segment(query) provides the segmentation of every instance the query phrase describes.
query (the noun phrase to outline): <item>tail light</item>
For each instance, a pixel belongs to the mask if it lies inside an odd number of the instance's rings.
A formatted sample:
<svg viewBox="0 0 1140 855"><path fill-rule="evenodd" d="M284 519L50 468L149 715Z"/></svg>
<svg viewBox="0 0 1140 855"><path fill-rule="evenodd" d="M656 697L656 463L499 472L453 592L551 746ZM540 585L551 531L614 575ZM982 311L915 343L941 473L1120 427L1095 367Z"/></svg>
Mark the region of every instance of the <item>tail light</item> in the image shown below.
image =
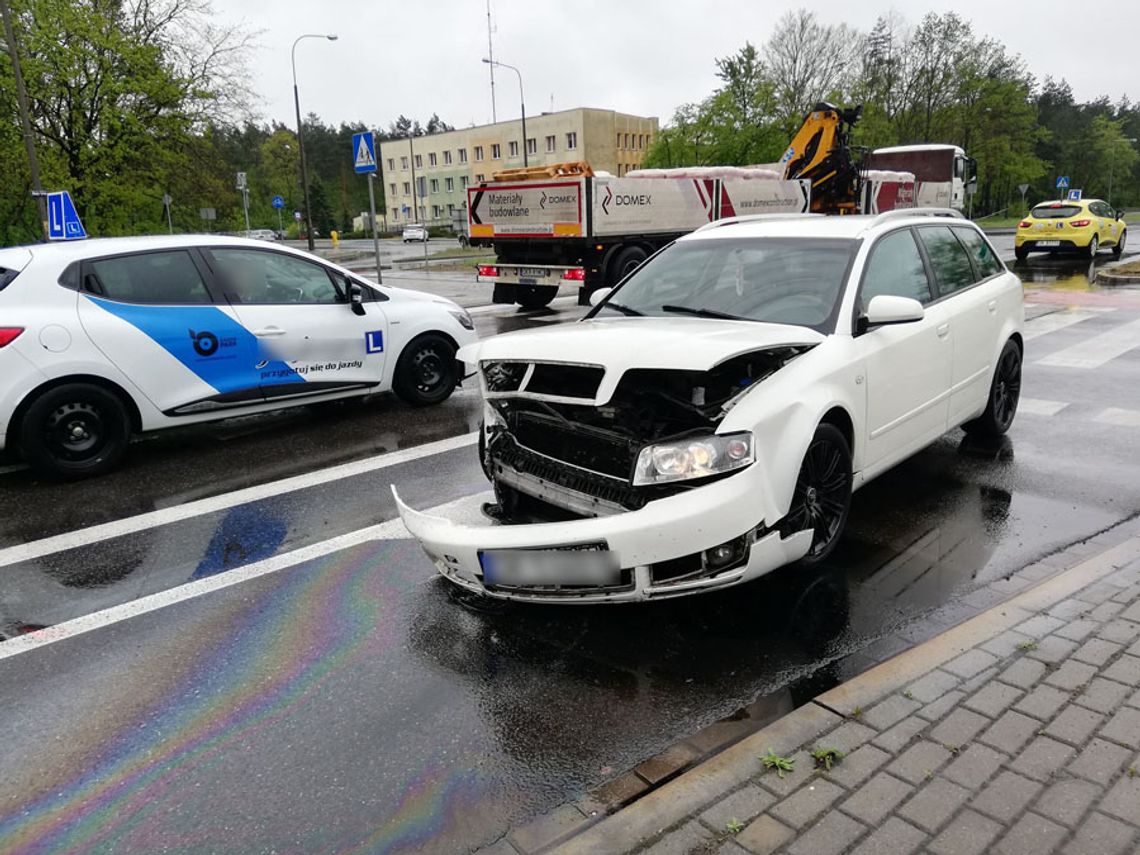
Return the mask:
<svg viewBox="0 0 1140 855"><path fill-rule="evenodd" d="M564 280L578 282L584 282L586 277L586 272L584 268L571 268L564 271L561 277Z"/></svg>
<svg viewBox="0 0 1140 855"><path fill-rule="evenodd" d="M20 327L0 327L0 348L7 346L24 332L24 328Z"/></svg>
<svg viewBox="0 0 1140 855"><path fill-rule="evenodd" d="M492 277L497 277L499 274L498 268L493 265L478 265L477 269L479 276Z"/></svg>
<svg viewBox="0 0 1140 855"><path fill-rule="evenodd" d="M1019 224L1019 228L1028 228L1031 226L1031 222L1028 220L1022 220Z"/></svg>
<svg viewBox="0 0 1140 855"><path fill-rule="evenodd" d="M1079 220L1074 220L1069 222L1069 225L1075 228L1082 228L1090 225L1091 221L1090 219L1081 219Z"/></svg>

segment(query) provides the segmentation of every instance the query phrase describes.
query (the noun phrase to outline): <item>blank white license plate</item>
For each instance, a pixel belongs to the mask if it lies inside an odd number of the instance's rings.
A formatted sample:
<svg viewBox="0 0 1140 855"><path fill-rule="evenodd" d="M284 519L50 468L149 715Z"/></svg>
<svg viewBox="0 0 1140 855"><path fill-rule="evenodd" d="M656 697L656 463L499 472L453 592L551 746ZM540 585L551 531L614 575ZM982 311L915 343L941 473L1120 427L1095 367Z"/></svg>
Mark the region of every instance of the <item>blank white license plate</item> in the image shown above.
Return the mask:
<svg viewBox="0 0 1140 855"><path fill-rule="evenodd" d="M517 270L519 277L544 278L550 274L548 270L541 268L518 268Z"/></svg>
<svg viewBox="0 0 1140 855"><path fill-rule="evenodd" d="M604 550L570 548L551 550L488 550L478 553L485 584L513 586L549 586L553 585L588 586L612 586L620 583L620 567L616 553Z"/></svg>
<svg viewBox="0 0 1140 855"><path fill-rule="evenodd" d="M1041 241L1037 241L1037 246L1046 247L1053 247L1061 245L1059 240L1043 240Z"/></svg>

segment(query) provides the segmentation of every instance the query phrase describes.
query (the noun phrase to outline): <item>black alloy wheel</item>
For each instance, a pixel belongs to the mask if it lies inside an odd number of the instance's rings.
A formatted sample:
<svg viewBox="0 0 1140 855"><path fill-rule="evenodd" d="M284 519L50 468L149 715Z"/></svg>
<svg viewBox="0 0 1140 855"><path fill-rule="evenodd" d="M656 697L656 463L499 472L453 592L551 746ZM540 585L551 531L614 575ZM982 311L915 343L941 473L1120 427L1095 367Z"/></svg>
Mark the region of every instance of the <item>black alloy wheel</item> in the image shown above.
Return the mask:
<svg viewBox="0 0 1140 855"><path fill-rule="evenodd" d="M437 334L428 334L415 339L402 353L396 368L394 389L403 400L413 406L424 406L441 403L449 397L456 384L457 372L454 348L448 340Z"/></svg>
<svg viewBox="0 0 1140 855"><path fill-rule="evenodd" d="M1020 396L1022 365L1022 353L1016 342L1009 340L1002 349L994 375L986 409L980 417L963 425L964 430L969 434L994 437L1002 436L1010 429L1015 416Z"/></svg>
<svg viewBox="0 0 1140 855"><path fill-rule="evenodd" d="M832 551L842 535L849 513L852 484L851 454L845 437L834 425L824 423L820 425L812 439L801 466L789 512L780 525L781 536L785 538L800 531L811 530L813 533L811 547L799 563L813 565L823 561Z"/></svg>

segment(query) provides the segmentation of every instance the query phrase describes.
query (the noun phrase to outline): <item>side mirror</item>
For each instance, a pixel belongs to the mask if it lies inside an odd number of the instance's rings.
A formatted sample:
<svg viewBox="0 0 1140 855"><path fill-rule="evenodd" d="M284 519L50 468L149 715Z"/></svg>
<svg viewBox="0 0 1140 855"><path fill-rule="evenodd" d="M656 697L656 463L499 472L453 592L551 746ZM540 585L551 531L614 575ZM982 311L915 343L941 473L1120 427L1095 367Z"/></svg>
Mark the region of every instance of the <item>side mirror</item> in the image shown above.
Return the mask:
<svg viewBox="0 0 1140 855"><path fill-rule="evenodd" d="M604 300L611 293L613 289L608 287L603 287L592 292L589 297L589 302L591 306L596 306Z"/></svg>
<svg viewBox="0 0 1140 855"><path fill-rule="evenodd" d="M364 290L357 282L349 281L347 287L347 292L350 305L352 310L356 315L361 316L365 315L364 298Z"/></svg>
<svg viewBox="0 0 1140 855"><path fill-rule="evenodd" d="M906 297L889 295L877 295L872 298L866 310L865 319L867 327L899 324L920 321L924 318L924 308L918 300Z"/></svg>

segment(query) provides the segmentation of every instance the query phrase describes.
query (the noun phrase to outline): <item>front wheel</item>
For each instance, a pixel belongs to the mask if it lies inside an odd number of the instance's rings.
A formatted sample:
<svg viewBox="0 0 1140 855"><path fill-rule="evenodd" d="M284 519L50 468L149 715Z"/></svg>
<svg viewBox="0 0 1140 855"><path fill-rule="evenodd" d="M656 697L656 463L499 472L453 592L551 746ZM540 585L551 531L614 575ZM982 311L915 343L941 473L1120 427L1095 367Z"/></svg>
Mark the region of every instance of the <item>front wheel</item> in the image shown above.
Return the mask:
<svg viewBox="0 0 1140 855"><path fill-rule="evenodd" d="M1118 259L1122 256L1125 246L1127 232L1125 231L1121 233L1121 234L1117 243L1112 250L1113 259Z"/></svg>
<svg viewBox="0 0 1140 855"><path fill-rule="evenodd" d="M29 463L34 469L59 479L74 480L103 474L116 466L127 448L131 432L130 421L126 408L118 396L102 387L85 383L72 383L50 389L33 402L22 419L19 436L21 449Z"/></svg>
<svg viewBox="0 0 1140 855"><path fill-rule="evenodd" d="M440 403L449 397L456 385L458 369L455 358L455 348L445 337L435 334L426 334L412 341L401 354L396 367L393 387L398 396L411 406L421 407Z"/></svg>
<svg viewBox="0 0 1140 855"><path fill-rule="evenodd" d="M992 382L986 409L980 417L964 424L963 428L968 434L992 437L999 437L1005 434L1012 424L1018 404L1021 384L1022 355L1019 347L1013 340L1009 340L1003 347Z"/></svg>
<svg viewBox="0 0 1140 855"><path fill-rule="evenodd" d="M1088 258L1095 258L1096 255L1099 249L1099 238L1095 234L1091 239L1086 250Z"/></svg>
<svg viewBox="0 0 1140 855"><path fill-rule="evenodd" d="M785 538L795 533L807 530L812 531L812 542L807 554L800 560L800 564L814 566L824 561L836 546L845 527L849 512L852 486L851 452L844 434L833 425L825 423L818 426L802 462L789 512L779 526L781 536Z"/></svg>

